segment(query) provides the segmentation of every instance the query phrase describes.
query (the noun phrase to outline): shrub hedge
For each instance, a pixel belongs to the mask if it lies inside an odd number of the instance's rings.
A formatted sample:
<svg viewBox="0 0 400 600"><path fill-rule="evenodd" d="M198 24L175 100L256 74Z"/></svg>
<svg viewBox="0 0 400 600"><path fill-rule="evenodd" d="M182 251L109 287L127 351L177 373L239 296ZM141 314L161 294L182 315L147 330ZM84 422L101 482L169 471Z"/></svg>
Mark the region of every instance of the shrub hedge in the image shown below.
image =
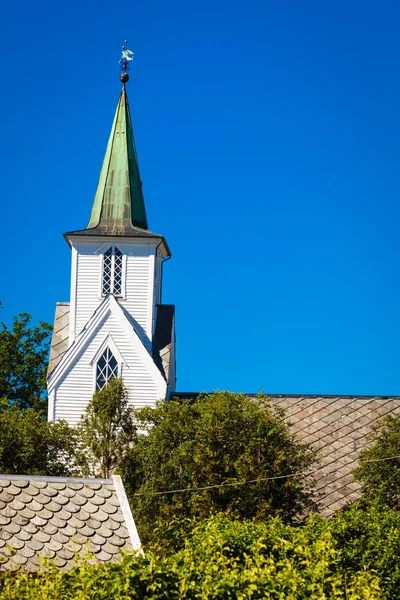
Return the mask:
<svg viewBox="0 0 400 600"><path fill-rule="evenodd" d="M147 550L145 556L123 555L120 564L93 565L90 560L79 561L71 572L62 572L49 564L36 574L21 573L4 575L1 581L0 596L6 600L103 600L112 598L116 600L139 599L259 599L263 598L293 600L342 598L348 600L396 598L399 582L398 565L398 525L400 521L398 512L383 516L373 509L363 519L359 509L355 508L329 522L319 517L311 517L304 526L288 526L277 518L261 523L234 520L220 515L195 523L183 542L181 522L169 525L164 539L170 536L171 544ZM377 519L381 525L373 526Z"/></svg>

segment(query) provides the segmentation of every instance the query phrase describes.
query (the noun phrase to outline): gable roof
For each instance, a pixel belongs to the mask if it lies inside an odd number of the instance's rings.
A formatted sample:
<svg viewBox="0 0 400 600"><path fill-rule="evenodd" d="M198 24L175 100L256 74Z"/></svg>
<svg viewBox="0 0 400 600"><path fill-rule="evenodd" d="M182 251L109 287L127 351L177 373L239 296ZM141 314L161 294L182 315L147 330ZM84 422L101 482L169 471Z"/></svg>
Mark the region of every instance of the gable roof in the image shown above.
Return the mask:
<svg viewBox="0 0 400 600"><path fill-rule="evenodd" d="M110 314L114 315L125 334L145 366L152 375L157 386L160 398L166 396L166 383L163 376L160 372L153 359L137 332L132 318L121 306L117 301L113 295L108 295L98 307L83 329L65 353L48 378L48 389L49 393L53 390L57 382L63 377L70 366L74 364L79 358L81 354L90 342L94 334L102 325ZM49 401L49 415L51 415L52 407Z"/></svg>
<svg viewBox="0 0 400 600"><path fill-rule="evenodd" d="M13 571L21 568L31 571L38 570L43 556L52 559L57 566L65 570L73 566L76 555L84 556L87 551L94 554L94 561L103 562L118 561L120 556L119 550L140 550L140 541L120 477L114 475L112 479L91 479L0 475L0 571Z"/></svg>
<svg viewBox="0 0 400 600"><path fill-rule="evenodd" d="M400 415L400 397L349 396L329 395L290 395L268 394L274 405L285 409L285 418L300 441L308 443L319 450L321 461L314 475L315 481L315 497L322 515L328 517L347 504L357 501L361 494L361 485L353 480L352 471L357 467L359 452L369 444L367 437L372 431L373 424L389 414ZM195 399L200 393L173 392L173 397ZM246 394L255 398L257 394Z"/></svg>

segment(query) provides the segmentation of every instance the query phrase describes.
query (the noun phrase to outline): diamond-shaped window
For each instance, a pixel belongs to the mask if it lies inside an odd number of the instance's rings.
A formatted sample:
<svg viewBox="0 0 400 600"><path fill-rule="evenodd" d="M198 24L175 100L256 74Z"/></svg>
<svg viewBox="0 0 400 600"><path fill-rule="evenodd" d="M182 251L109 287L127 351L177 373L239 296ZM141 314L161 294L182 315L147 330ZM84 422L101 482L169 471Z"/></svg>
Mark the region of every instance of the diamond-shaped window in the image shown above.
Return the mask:
<svg viewBox="0 0 400 600"><path fill-rule="evenodd" d="M121 251L116 247L112 245L104 254L102 276L102 295L112 294L116 296L122 296L123 265L123 256Z"/></svg>
<svg viewBox="0 0 400 600"><path fill-rule="evenodd" d="M99 359L97 363L96 370L96 390L100 390L113 378L118 376L118 365L117 361L109 348L107 347L104 352Z"/></svg>

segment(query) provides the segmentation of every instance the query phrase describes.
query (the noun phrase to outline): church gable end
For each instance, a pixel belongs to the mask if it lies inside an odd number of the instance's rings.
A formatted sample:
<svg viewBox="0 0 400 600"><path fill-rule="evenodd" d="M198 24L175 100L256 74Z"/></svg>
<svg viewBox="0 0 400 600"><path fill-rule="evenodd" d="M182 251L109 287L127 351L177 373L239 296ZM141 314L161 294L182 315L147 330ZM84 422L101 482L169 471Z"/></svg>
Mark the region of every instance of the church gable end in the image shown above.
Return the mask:
<svg viewBox="0 0 400 600"><path fill-rule="evenodd" d="M76 424L95 391L114 375L122 376L129 391L131 403L137 406L155 405L156 401L166 396L167 384L141 340L132 323L114 298L110 295L103 303L72 346L68 350L61 361L48 380L49 402L49 416L50 420L65 419L71 424Z"/></svg>

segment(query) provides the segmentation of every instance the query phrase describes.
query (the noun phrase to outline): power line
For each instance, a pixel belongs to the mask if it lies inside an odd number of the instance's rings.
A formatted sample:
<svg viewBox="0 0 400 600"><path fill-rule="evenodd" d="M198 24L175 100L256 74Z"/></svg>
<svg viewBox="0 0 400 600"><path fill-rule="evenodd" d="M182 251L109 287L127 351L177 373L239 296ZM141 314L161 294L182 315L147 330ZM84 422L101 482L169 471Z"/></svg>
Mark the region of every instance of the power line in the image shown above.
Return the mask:
<svg viewBox="0 0 400 600"><path fill-rule="evenodd" d="M239 482L224 483L192 488L186 488L163 491L151 491L132 494L137 497L152 495L164 495L177 493L201 491L218 488L244 485L261 482L270 481L305 475L311 475L321 470L322 468L311 470L303 471L282 475L274 476L272 477L260 478ZM400 455L394 455L396 456L374 459L359 460L359 462L366 463L387 461L400 458Z"/></svg>
<svg viewBox="0 0 400 600"><path fill-rule="evenodd" d="M187 492L200 491L215 488L243 485L260 482L281 479L292 477L302 474L310 474L315 471L308 471L306 472L299 472L290 474L271 477L265 478L261 478L239 482L226 483L216 484L208 486L204 486L195 488L187 488L172 490L156 492L148 492L133 494L134 496L157 495L170 494L183 492Z"/></svg>
<svg viewBox="0 0 400 600"><path fill-rule="evenodd" d="M390 460L400 458L400 455L394 455L396 456L382 458L374 459L362 460L358 461L363 463L366 462L377 462Z"/></svg>

